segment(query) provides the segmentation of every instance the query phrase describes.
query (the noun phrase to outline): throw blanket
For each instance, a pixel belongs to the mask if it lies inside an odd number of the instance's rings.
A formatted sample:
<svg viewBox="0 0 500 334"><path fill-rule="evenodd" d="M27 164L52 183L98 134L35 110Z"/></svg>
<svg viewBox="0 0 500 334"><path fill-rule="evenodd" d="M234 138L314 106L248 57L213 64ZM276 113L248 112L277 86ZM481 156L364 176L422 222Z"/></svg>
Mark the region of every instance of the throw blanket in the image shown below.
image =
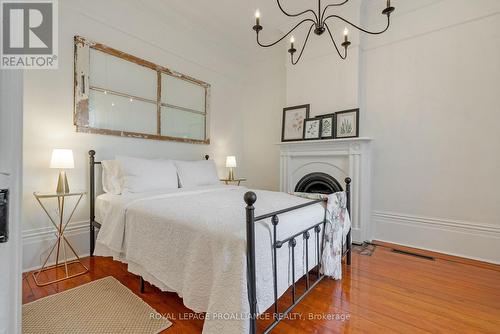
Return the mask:
<svg viewBox="0 0 500 334"><path fill-rule="evenodd" d="M321 269L322 274L326 275L338 280L342 278L342 268L341 264L342 252L342 245L345 244L347 235L351 228L351 223L347 206L347 197L345 192L338 192L330 195L301 193L291 193L294 195L305 198L314 199L322 199L327 198L326 211L326 221L323 245L323 251L321 261L322 264Z"/></svg>

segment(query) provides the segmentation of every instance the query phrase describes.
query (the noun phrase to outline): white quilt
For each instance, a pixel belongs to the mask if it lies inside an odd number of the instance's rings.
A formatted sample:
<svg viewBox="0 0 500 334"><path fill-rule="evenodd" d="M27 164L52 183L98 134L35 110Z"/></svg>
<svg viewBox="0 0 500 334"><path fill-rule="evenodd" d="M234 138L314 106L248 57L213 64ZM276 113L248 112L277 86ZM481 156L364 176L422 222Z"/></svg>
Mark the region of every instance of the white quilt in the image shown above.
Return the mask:
<svg viewBox="0 0 500 334"><path fill-rule="evenodd" d="M167 193L129 196L115 196L113 201L97 202L97 220L103 224L97 238L95 255L111 256L128 264L128 271L139 275L162 290L177 292L187 307L197 312L207 312L203 333L248 333L249 322L246 318L248 303L246 275L246 231L244 193L249 190L242 187L220 186L211 186L200 188L171 190ZM271 238L272 224L267 220L256 224L257 294L259 313L265 311L274 301L273 292ZM324 219L325 210L320 203L281 216L278 228L278 239L282 240ZM253 190L257 195L255 216L310 201L283 193L258 190ZM285 244L278 252L278 290L280 297L291 284L290 248ZM295 250L296 266L295 278L299 279L305 272L305 250L303 246L302 237L298 237ZM316 242L309 242L310 269L316 265Z"/></svg>

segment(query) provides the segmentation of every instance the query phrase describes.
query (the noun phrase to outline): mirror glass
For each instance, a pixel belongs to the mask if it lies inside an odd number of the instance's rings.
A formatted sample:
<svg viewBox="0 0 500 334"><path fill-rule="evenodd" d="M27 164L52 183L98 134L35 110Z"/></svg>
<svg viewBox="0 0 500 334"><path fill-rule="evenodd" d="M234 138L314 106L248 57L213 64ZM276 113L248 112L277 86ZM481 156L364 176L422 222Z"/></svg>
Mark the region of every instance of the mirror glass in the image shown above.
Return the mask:
<svg viewBox="0 0 500 334"><path fill-rule="evenodd" d="M83 132L162 140L173 140L187 142L209 144L207 117L209 102L208 103L210 85L194 78L173 71L167 68L77 36L75 40L75 101L74 122L78 131Z"/></svg>

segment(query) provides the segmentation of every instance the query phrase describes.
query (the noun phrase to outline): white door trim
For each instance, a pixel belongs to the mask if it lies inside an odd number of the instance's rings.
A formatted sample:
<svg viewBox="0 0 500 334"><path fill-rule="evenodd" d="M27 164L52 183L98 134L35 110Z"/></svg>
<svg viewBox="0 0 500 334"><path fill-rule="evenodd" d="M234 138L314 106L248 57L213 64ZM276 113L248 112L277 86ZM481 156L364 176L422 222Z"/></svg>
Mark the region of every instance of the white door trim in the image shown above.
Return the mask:
<svg viewBox="0 0 500 334"><path fill-rule="evenodd" d="M21 333L22 313L21 309L22 301L22 246L21 233L22 173L23 106L23 72L19 70L0 70L0 117L8 126L3 127L0 136L0 146L3 142L1 159L5 159L1 169L6 184L9 188L9 240L1 246L7 251L8 259L3 259L1 265L7 267L4 273L8 273L5 282L1 282L2 288L8 291L5 295L8 300L0 300L0 311L5 317L4 321L0 322L0 333Z"/></svg>

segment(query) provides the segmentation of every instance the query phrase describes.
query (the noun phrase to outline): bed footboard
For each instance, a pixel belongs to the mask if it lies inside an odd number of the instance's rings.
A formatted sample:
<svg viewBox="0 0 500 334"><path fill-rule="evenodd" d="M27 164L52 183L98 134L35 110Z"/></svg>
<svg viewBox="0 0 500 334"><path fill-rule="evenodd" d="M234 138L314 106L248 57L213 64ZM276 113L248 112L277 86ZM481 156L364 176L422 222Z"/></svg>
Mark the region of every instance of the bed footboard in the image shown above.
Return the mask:
<svg viewBox="0 0 500 334"><path fill-rule="evenodd" d="M324 228L326 221L326 208L323 220L290 237L283 240L277 240L277 227L279 223L279 215L313 205L325 201L321 199L312 201L296 206L255 217L255 204L257 197L254 192L247 192L244 196L244 200L247 205L246 210L247 255L247 282L250 313L249 317L250 321L250 334L256 334L257 328L257 313L255 247L255 223L262 220L271 218L273 229L273 240L272 244L273 264L273 278L274 300L273 322L266 328L263 333L269 333L283 319L289 314L292 310L324 277L321 273L320 268L321 264L320 261L323 243L320 239L321 228ZM285 245L288 245L291 249L292 281L291 291L292 295L292 303L288 308L279 313L278 304L277 271L277 250ZM306 273L305 277L306 289L299 297L296 293L295 270L295 249L297 242L297 238L302 236L305 247ZM316 277L313 281L311 278L311 274L309 270L309 242L316 242L316 273L312 275ZM351 265L351 231L349 231L347 236L346 245L341 254L346 257L346 264ZM346 185L347 209L350 214L350 189L351 179L346 177L345 181Z"/></svg>

